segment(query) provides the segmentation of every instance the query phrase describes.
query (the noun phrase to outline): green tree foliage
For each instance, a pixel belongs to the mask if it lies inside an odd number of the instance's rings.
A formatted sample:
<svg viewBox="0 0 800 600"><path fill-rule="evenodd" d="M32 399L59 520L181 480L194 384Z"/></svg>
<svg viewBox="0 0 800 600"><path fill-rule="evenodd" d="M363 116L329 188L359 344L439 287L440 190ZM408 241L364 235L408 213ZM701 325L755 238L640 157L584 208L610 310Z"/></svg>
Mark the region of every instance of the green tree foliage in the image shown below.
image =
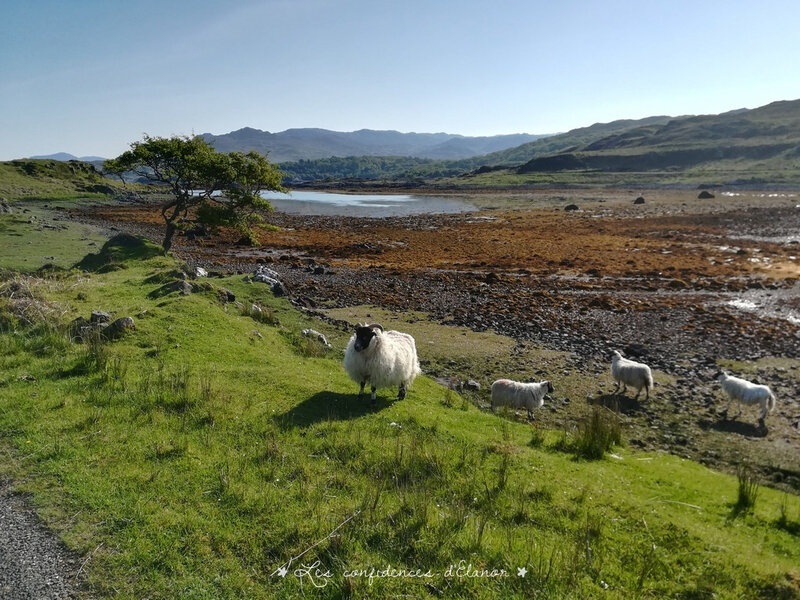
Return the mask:
<svg viewBox="0 0 800 600"><path fill-rule="evenodd" d="M116 158L105 161L104 170L117 175L122 179L125 173L132 173L149 181L167 186L172 197L160 207L166 226L162 244L165 253L169 250L180 219L186 217L190 209L197 208L199 218L212 225L228 225L237 227L245 238L255 241L251 226L261 221L260 213L272 210L271 204L259 195L264 190L284 191L281 172L263 156L255 152L226 154L217 152L201 138L178 136L168 138L145 136L142 141L133 142L130 149Z"/></svg>

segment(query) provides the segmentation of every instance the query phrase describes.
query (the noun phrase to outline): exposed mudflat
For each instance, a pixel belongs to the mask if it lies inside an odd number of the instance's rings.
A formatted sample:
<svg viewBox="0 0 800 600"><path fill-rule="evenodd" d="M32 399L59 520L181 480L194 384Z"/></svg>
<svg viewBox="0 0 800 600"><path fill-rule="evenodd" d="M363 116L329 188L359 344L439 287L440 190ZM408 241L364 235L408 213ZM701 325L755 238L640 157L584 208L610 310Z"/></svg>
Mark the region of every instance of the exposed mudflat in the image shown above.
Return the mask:
<svg viewBox="0 0 800 600"><path fill-rule="evenodd" d="M628 423L630 444L667 451L733 470L742 460L758 466L774 485L800 490L800 194L744 192L699 201L696 191L547 191L474 195L465 199L486 208L469 213L396 217L381 219L273 214L267 220L281 229L260 232L261 248L238 246L233 232L176 238L174 252L191 264L213 269L249 272L264 262L282 274L294 302L311 309L372 304L399 311L421 310L439 322L463 325L477 331L491 330L543 348L567 352L570 372L597 379L596 391L584 398L557 397L540 419L548 426L567 426L591 402L617 407ZM778 397L778 407L760 427L752 407L736 420L721 413L726 403L712 378L719 360L748 362L748 377L770 385ZM608 366L612 348L647 363L667 376L648 401L612 396ZM78 212L73 217L160 240L163 226L155 206L129 205ZM493 378L514 373L494 373L488 364L461 364L440 375L472 377L488 386ZM638 195L644 195L646 204L632 204ZM580 210L563 210L574 202Z"/></svg>

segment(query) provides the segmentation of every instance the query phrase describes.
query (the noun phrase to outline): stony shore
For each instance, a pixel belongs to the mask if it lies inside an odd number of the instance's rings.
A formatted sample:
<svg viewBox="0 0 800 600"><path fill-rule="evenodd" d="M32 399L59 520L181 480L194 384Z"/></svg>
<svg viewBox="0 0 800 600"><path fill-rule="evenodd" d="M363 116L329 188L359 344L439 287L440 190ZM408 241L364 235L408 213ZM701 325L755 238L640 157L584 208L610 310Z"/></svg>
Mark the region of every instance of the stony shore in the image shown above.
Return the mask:
<svg viewBox="0 0 800 600"><path fill-rule="evenodd" d="M268 219L278 230L260 232L261 248L240 247L232 233L180 236L172 249L187 263L219 271L249 272L264 263L280 273L295 303L310 310L370 305L401 312L412 310L426 313L432 321L502 334L522 344L564 353L562 378L571 373L598 381L586 398L557 396L540 420L547 426L567 427L593 403L603 403L619 411L628 424L630 445L671 452L732 471L744 461L758 468L769 483L789 489L800 490L800 230L800 197L790 193L739 192L699 201L696 191L549 191L480 196L481 211L450 215L424 215L378 219L271 214ZM773 386L780 402L762 428L752 413L733 420L722 413L724 401L712 378L719 360L747 362L758 379ZM611 349L618 349L665 374L650 403L612 396L607 371ZM160 240L160 218L153 205L126 205L73 212L73 218ZM489 363L436 365L435 375L489 383L501 374ZM645 198L643 205L632 202L638 195ZM564 210L571 203L579 210Z"/></svg>

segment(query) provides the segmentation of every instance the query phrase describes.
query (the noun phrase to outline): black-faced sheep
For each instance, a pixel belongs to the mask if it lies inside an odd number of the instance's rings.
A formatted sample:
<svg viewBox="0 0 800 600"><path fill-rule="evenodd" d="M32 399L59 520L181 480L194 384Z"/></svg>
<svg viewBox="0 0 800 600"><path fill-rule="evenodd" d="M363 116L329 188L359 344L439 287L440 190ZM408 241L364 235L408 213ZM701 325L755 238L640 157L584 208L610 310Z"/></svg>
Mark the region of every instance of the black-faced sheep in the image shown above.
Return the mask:
<svg viewBox="0 0 800 600"><path fill-rule="evenodd" d="M545 394L554 392L554 388L550 381L544 381L536 383L524 383L506 379L498 379L491 386L491 403L493 411L497 406L508 406L514 408L526 408L529 420L533 418L533 409L543 406Z"/></svg>
<svg viewBox="0 0 800 600"><path fill-rule="evenodd" d="M761 412L758 420L762 423L768 411L774 410L776 399L773 393L768 386L758 384L739 378L729 375L722 370L714 378L720 382L722 388L729 398L725 411L727 415L731 400L737 400L739 407L739 411L736 416L738 417L742 412L742 404L750 405L759 404L761 408Z"/></svg>
<svg viewBox="0 0 800 600"><path fill-rule="evenodd" d="M618 351L614 351L612 359L611 371L612 377L616 384L614 389L614 393L618 392L620 384L624 385L621 393L625 393L628 385L638 390L634 399L638 399L641 391L644 388L646 392L646 400L649 400L649 392L653 385L653 380L651 371L648 365L624 358Z"/></svg>
<svg viewBox="0 0 800 600"><path fill-rule="evenodd" d="M351 379L360 384L359 399L367 382L371 384L371 398L373 405L376 401L376 389L381 388L399 386L398 401L405 398L408 387L420 372L420 368L414 339L411 335L391 330L385 331L380 324L365 325L358 325L347 346L343 363L345 370Z"/></svg>

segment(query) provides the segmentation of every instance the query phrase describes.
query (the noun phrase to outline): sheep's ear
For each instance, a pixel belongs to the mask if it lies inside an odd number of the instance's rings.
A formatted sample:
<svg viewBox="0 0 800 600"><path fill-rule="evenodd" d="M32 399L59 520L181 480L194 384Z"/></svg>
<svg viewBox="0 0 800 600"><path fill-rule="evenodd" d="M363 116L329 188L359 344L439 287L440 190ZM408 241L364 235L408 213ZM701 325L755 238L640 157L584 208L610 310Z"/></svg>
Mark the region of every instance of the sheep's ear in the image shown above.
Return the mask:
<svg viewBox="0 0 800 600"><path fill-rule="evenodd" d="M373 323L373 324L368 325L368 327L374 329L379 329L382 333L384 330L384 329L381 325L377 323Z"/></svg>

